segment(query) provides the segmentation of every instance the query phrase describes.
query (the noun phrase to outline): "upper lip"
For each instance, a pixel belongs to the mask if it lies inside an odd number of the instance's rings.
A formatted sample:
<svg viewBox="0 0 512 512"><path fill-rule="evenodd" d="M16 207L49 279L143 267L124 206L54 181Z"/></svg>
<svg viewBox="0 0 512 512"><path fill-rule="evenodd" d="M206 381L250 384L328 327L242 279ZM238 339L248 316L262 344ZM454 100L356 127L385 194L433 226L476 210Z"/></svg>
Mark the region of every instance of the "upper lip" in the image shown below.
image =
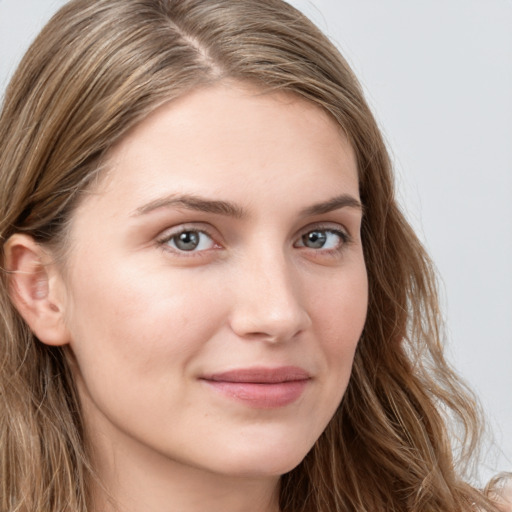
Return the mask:
<svg viewBox="0 0 512 512"><path fill-rule="evenodd" d="M305 370L296 366L283 366L274 368L256 367L235 369L223 372L204 375L201 378L205 380L220 382L245 383L261 383L268 384L308 380L312 376Z"/></svg>

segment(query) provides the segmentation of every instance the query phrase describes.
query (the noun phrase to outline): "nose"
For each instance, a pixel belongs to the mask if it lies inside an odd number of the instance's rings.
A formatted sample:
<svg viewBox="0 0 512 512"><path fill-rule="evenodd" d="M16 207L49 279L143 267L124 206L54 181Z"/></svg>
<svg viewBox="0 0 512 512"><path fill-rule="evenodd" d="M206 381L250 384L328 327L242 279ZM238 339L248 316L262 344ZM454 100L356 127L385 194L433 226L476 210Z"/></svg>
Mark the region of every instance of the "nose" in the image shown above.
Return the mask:
<svg viewBox="0 0 512 512"><path fill-rule="evenodd" d="M236 291L230 319L231 329L240 337L246 339L257 339L273 343L290 340L296 337L300 333L308 329L311 324L311 319L301 297L301 281L291 262L286 261L285 255L280 254L267 257L253 258L240 269L236 284Z"/></svg>

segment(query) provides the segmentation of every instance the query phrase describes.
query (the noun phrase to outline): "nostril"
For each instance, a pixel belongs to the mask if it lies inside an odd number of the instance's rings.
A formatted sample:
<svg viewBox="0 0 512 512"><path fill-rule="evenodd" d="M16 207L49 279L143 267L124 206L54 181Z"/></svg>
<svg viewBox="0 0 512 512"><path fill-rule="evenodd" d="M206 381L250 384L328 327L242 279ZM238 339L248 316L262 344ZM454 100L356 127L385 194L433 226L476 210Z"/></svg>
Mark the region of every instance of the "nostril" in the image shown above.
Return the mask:
<svg viewBox="0 0 512 512"><path fill-rule="evenodd" d="M299 334L308 329L311 324L311 320L306 310L297 304L285 311L283 310L270 309L255 306L251 308L249 304L244 309L239 303L230 320L232 330L240 337L247 340L262 341L269 343L276 343L296 339Z"/></svg>
<svg viewBox="0 0 512 512"><path fill-rule="evenodd" d="M273 334L261 332L248 333L244 335L244 338L249 341L258 341L272 344L277 343L291 339L293 339L299 335L300 331L291 336L284 336L277 334Z"/></svg>

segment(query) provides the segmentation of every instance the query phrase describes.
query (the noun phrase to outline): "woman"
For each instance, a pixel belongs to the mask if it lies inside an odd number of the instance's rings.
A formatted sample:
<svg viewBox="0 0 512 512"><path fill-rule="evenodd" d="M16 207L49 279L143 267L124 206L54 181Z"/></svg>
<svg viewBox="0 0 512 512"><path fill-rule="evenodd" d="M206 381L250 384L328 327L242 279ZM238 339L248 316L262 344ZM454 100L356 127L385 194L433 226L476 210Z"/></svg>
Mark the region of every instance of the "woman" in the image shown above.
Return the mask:
<svg viewBox="0 0 512 512"><path fill-rule="evenodd" d="M334 510L497 510L496 503L462 480L461 472L478 443L478 410L442 356L434 275L429 260L395 203L389 160L382 139L353 74L335 48L301 14L280 0L75 0L56 15L33 44L8 88L0 121L1 231L3 246L1 404L2 510L158 511L179 510L329 511ZM461 443L454 458L448 426L456 425Z"/></svg>

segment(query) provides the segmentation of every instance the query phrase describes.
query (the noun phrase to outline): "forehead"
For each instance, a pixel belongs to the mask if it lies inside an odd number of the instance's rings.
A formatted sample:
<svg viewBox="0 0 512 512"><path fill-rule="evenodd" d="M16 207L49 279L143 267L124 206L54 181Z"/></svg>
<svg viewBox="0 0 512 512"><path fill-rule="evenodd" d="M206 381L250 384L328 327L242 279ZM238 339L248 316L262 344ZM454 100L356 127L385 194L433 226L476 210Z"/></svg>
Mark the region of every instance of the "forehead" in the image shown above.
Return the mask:
<svg viewBox="0 0 512 512"><path fill-rule="evenodd" d="M313 196L336 185L344 192L348 190L358 196L357 168L353 150L339 125L320 107L293 94L278 92L264 92L254 87L230 83L223 83L215 86L196 90L162 106L135 127L111 150L106 162L106 174L99 184L96 196L108 195L110 204L121 201L141 202L156 198L164 192L195 193L211 196L224 196L243 191L249 200L257 194L260 200L265 196L277 197L280 192L290 198L297 186L308 189Z"/></svg>

